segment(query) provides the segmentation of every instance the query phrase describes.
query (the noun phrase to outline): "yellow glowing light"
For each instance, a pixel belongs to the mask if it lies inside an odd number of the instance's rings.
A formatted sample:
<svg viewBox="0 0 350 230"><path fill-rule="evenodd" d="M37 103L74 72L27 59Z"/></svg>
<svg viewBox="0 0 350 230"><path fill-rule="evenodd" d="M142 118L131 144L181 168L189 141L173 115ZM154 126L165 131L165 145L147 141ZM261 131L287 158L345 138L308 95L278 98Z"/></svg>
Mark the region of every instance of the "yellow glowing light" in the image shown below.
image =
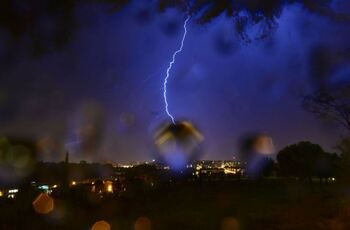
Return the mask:
<svg viewBox="0 0 350 230"><path fill-rule="evenodd" d="M2 191L0 191L0 197L2 197L4 195Z"/></svg>
<svg viewBox="0 0 350 230"><path fill-rule="evenodd" d="M55 183L55 185L53 185L53 188L57 188L58 187Z"/></svg>
<svg viewBox="0 0 350 230"><path fill-rule="evenodd" d="M75 186L73 185L76 185L76 181L72 181L71 184L71 185Z"/></svg>
<svg viewBox="0 0 350 230"><path fill-rule="evenodd" d="M236 169L231 170L229 169L224 169L224 173L227 174L236 174L236 172L237 174Z"/></svg>
<svg viewBox="0 0 350 230"><path fill-rule="evenodd" d="M107 187L107 192L112 193L113 192L113 188L112 184L109 184Z"/></svg>

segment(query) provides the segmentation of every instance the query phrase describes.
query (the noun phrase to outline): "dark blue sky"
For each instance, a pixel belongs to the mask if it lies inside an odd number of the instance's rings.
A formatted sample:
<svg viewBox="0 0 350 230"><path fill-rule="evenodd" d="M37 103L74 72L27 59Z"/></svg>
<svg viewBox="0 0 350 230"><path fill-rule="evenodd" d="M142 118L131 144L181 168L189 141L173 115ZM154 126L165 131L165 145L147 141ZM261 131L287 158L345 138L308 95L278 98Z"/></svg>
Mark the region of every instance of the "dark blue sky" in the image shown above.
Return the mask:
<svg viewBox="0 0 350 230"><path fill-rule="evenodd" d="M63 48L36 58L27 55L24 41L16 51L16 62L3 72L0 82L0 132L6 135L35 137L44 151L42 158L47 160L62 159L62 154L67 148L75 159L83 157L89 160L115 161L146 160L152 158L154 129L170 119L165 115L162 86L167 66L174 51L179 47L182 34L182 24L187 15L172 8L163 13L156 12L155 5L134 1L121 11L113 14L99 5L82 6L74 13L79 25L75 35ZM319 143L329 151L337 143L342 133L340 128L316 119L313 115L305 112L301 106L301 96L319 87L311 66L312 52L320 46L336 53L349 48L350 24L337 22L328 18L310 13L298 5L285 7L277 23L276 30L267 38L249 43L242 41L235 31L231 19L223 15L204 25L196 24L193 20L188 23L188 33L182 53L178 55L172 70L168 86L169 107L176 118L193 121L205 135L204 159L231 159L238 151L240 137L246 134L264 132L272 137L277 150L287 145L303 140L308 140ZM326 81L333 83L348 81L350 77L350 62L337 67ZM350 8L346 0L339 0L333 6L344 11ZM6 46L7 31L0 31L0 50ZM49 20L42 20L43 33L49 32L53 25ZM260 32L257 25L248 31L251 36ZM89 153L81 156L79 149L87 149Z"/></svg>

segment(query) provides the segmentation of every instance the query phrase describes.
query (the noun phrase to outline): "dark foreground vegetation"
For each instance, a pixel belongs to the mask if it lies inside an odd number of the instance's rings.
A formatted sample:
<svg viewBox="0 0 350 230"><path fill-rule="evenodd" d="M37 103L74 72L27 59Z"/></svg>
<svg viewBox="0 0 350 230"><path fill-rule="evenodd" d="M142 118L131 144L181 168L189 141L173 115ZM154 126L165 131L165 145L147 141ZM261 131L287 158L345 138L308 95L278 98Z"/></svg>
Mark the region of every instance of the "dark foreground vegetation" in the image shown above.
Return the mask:
<svg viewBox="0 0 350 230"><path fill-rule="evenodd" d="M11 199L2 194L0 198L0 229L10 230L15 229L82 229L103 230L108 228L92 228L95 222L103 220L107 222L111 229L155 230L160 229L202 230L209 229L235 230L256 229L337 229L350 229L350 174L349 170L350 160L349 141L344 140L339 147L339 152L335 154L327 153L318 145L306 141L285 147L277 155L277 162L251 153L247 159L259 159L259 170L248 171L251 164L247 161L246 174L228 175L223 170L213 174L204 175L192 168L180 176L155 165L139 165L127 169L114 167L108 164L88 163L84 161L77 163L69 163L67 153L65 162L55 163L36 162L34 158L21 165L23 156L30 156L31 149L21 142L2 140L2 156L1 178L3 188L18 188L18 193ZM51 210L42 212L35 209L33 204L39 195L43 193L38 188L44 184L50 185L52 189L46 196L54 201ZM47 210L46 203L44 202L40 208ZM17 153L11 158L5 157L12 153ZM28 172L22 175L18 172Z"/></svg>
<svg viewBox="0 0 350 230"><path fill-rule="evenodd" d="M1 200L0 209L0 229L90 229L96 221L105 220L111 225L111 229L134 229L135 221L140 217L147 217L150 221L153 229L292 229L350 229L350 187L335 182L319 185L319 183L304 183L297 180L270 179L252 180L213 181L195 181L177 180L150 187L135 181L128 191L118 196L112 195L101 198L91 193L83 193L84 186L76 186L63 196L55 198L55 204L54 211L47 215L36 214L32 207L32 202L38 194L28 191L18 195L17 199L7 199ZM228 219L239 223L239 228L232 226L224 226Z"/></svg>

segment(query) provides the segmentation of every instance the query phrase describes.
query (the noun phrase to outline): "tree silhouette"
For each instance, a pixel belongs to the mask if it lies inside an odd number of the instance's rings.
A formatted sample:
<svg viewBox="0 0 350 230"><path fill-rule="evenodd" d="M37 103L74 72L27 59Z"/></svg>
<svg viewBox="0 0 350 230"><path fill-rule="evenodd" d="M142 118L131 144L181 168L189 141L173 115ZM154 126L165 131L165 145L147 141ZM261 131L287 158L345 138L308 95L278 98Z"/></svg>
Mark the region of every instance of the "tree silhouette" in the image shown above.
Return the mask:
<svg viewBox="0 0 350 230"><path fill-rule="evenodd" d="M319 156L316 162L316 176L319 177L321 183L322 179L325 179L330 178L334 178L339 176L339 174L341 159L337 154L333 153L333 154L325 152Z"/></svg>
<svg viewBox="0 0 350 230"><path fill-rule="evenodd" d="M45 1L30 0L26 1L16 0L2 0L0 3L0 28L7 32L9 36L6 46L4 67L15 58L17 52L10 52L23 46L29 53L36 57L60 49L73 39L79 28L83 22L91 20L87 17L78 20L76 14L79 7L83 7L92 3L100 4L107 8L106 13L114 13L120 11L124 6L133 1L129 0L91 0L93 1L79 0ZM195 21L199 24L206 24L222 14L231 17L235 28L239 36L244 40L248 42L252 40L246 33L251 26L259 26L262 32L253 39L262 39L271 35L277 26L276 19L279 18L284 8L289 5L297 4L307 11L311 12L318 15L342 22L349 22L350 18L348 14L338 13L333 10L331 5L333 1L305 0L238 0L234 1L230 0L203 0L199 1L185 0L158 0L153 3L158 7L159 11L163 11L169 8L176 8L192 15ZM47 28L47 24L42 21L50 23L50 28ZM29 41L25 42L24 38L29 38Z"/></svg>
<svg viewBox="0 0 350 230"><path fill-rule="evenodd" d="M324 90L314 93L316 94L306 96L303 101L304 108L309 111L313 113L318 117L324 119L330 120L335 122L342 126L347 130L348 134L350 134L350 88L347 86L331 90Z"/></svg>
<svg viewBox="0 0 350 230"><path fill-rule="evenodd" d="M350 181L350 139L343 139L337 147L340 152L340 173L339 173L341 178L348 182Z"/></svg>
<svg viewBox="0 0 350 230"><path fill-rule="evenodd" d="M285 176L289 176L296 177L300 179L307 179L311 180L311 178L315 176L319 176L320 169L318 163L326 153L323 150L319 145L308 142L299 142L301 143L291 145L286 147L279 152L277 156L278 163L280 168L281 175Z"/></svg>
<svg viewBox="0 0 350 230"><path fill-rule="evenodd" d="M262 167L263 165L262 172L262 176L267 177L272 176L272 175L274 171L274 167L275 163L273 159L268 157L265 157L262 161Z"/></svg>

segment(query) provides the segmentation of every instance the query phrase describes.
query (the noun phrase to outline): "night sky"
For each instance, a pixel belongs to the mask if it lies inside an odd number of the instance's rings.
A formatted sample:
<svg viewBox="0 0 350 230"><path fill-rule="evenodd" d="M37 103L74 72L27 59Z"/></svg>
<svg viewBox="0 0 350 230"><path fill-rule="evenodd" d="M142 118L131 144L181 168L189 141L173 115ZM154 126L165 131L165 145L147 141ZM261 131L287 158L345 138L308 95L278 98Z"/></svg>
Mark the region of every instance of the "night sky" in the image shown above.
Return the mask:
<svg viewBox="0 0 350 230"><path fill-rule="evenodd" d="M34 56L30 50L32 37L24 34L19 41L10 36L6 28L0 26L0 50L2 62L0 76L0 134L7 136L20 136L36 139L43 152L41 158L45 160L62 160L64 151L69 151L73 159L83 159L101 161L117 161L148 160L153 158L153 135L158 126L169 120L164 110L163 91L163 81L167 67L173 53L180 45L186 14L178 9L170 9L160 12L152 1L133 1L117 12L113 12L105 5L89 3L76 7L73 14L75 25L74 32L66 42L57 48L48 42L49 51ZM223 14L205 24L198 23L193 19L189 21L188 30L183 52L179 54L172 70L168 86L169 108L177 120L190 120L199 128L205 137L203 159L230 159L238 153L240 138L246 134L264 133L272 137L277 150L295 142L306 140L321 144L326 150L332 151L343 132L340 128L330 123L319 120L302 108L302 96L325 85L350 83L350 58L340 63L331 63L331 68L324 70L316 64L320 55L326 55L325 61L349 51L350 23L312 12L297 4L285 6L276 21L276 28L265 38L245 41L236 31L231 18ZM49 17L42 16L38 32L50 38L51 31L57 26ZM331 5L336 12L350 13L349 0L337 0ZM247 32L252 38L262 29L257 26L250 26ZM4 54L10 50L11 60Z"/></svg>

